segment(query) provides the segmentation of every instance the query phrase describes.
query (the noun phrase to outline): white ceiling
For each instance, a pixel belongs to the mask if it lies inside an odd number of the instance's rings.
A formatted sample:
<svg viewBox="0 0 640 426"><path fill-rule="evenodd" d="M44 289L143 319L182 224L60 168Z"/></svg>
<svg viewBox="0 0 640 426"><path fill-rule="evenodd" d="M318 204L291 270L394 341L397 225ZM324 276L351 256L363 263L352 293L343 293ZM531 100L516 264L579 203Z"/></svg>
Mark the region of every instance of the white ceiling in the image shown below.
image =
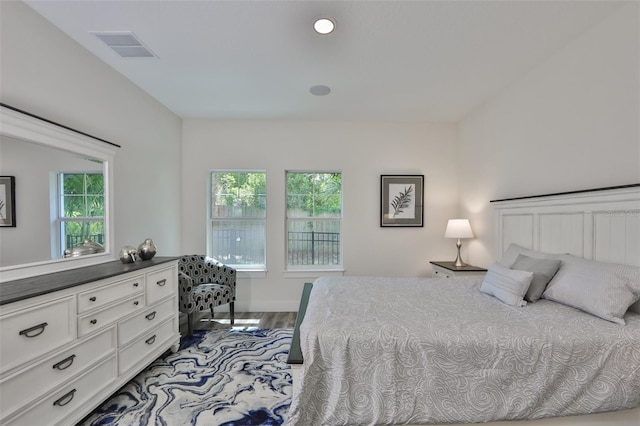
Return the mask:
<svg viewBox="0 0 640 426"><path fill-rule="evenodd" d="M614 12L622 3L614 1L422 0L365 1L257 0L158 0L154 1L110 0L25 0L27 4L87 49L181 117L421 121L457 121ZM157 55L158 59L122 58L94 36L91 31L132 31ZM331 16L338 24L333 34L322 36L312 31L314 17ZM309 87L327 84L333 91L321 97L310 94Z"/></svg>

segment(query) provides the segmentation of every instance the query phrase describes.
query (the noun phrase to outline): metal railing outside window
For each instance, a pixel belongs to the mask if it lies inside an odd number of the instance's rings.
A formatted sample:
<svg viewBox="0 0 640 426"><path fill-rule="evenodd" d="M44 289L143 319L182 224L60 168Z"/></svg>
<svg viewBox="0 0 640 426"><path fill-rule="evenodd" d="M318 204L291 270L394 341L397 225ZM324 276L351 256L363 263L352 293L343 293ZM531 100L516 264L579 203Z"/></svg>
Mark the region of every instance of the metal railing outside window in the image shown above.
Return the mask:
<svg viewBox="0 0 640 426"><path fill-rule="evenodd" d="M329 232L303 231L290 231L288 235L288 261L290 265L338 265L340 261L340 233ZM213 231L214 246L217 251L211 255L220 261L236 264L251 264L264 257L264 253L260 250L263 234L258 232L250 232L239 229L225 229Z"/></svg>
<svg viewBox="0 0 640 426"><path fill-rule="evenodd" d="M66 248L73 248L84 241L86 238L101 245L104 245L104 234L93 234L88 236L76 235L66 235Z"/></svg>
<svg viewBox="0 0 640 426"><path fill-rule="evenodd" d="M212 231L214 252L212 253L212 257L222 262L237 265L249 265L259 263L264 261L264 233L259 230L253 231L242 229L218 229Z"/></svg>
<svg viewBox="0 0 640 426"><path fill-rule="evenodd" d="M297 231L288 231L288 265L338 265L340 262L340 233L309 231L311 232Z"/></svg>

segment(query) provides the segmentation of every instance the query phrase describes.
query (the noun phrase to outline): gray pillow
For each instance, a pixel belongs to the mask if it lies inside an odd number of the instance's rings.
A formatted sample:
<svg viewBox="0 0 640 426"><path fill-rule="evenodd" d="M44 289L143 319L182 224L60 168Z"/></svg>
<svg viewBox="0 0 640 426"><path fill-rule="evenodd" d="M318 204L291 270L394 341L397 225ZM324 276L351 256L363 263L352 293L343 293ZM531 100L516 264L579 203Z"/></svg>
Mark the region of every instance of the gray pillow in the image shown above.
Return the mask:
<svg viewBox="0 0 640 426"><path fill-rule="evenodd" d="M527 302L523 300L532 280L533 276L532 272L509 269L498 263L494 263L489 267L479 291L494 296L506 304L520 307L525 306Z"/></svg>
<svg viewBox="0 0 640 426"><path fill-rule="evenodd" d="M562 255L563 264L544 292L543 297L584 311L609 321L624 325L625 323L623 317L630 306L640 299L640 267L600 262L580 258L569 255Z"/></svg>
<svg viewBox="0 0 640 426"><path fill-rule="evenodd" d="M556 259L544 259L530 257L523 254L519 254L515 262L511 265L511 269L533 272L533 278L524 299L530 302L535 302L541 297L549 282L557 272L562 262Z"/></svg>

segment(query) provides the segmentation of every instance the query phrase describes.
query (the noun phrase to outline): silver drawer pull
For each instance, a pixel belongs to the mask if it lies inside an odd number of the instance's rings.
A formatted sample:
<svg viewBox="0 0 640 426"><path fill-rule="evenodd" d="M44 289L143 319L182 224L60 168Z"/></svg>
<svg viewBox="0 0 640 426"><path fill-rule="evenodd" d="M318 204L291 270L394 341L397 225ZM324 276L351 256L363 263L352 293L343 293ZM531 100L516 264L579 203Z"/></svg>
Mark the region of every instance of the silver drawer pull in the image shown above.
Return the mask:
<svg viewBox="0 0 640 426"><path fill-rule="evenodd" d="M144 341L149 345L150 345L154 343L156 339L156 335L153 335L153 336L146 340Z"/></svg>
<svg viewBox="0 0 640 426"><path fill-rule="evenodd" d="M93 319L89 322L93 325L97 324L97 319Z"/></svg>
<svg viewBox="0 0 640 426"><path fill-rule="evenodd" d="M65 359L53 365L53 369L64 370L69 367L73 364L74 358L77 356L74 354Z"/></svg>
<svg viewBox="0 0 640 426"><path fill-rule="evenodd" d="M91 297L88 299L92 302L95 302L97 300L95 296Z"/></svg>
<svg viewBox="0 0 640 426"><path fill-rule="evenodd" d="M41 334L45 331L45 327L49 324L45 322L43 323L23 330L19 332L19 335L23 335L28 338L32 338L37 336Z"/></svg>
<svg viewBox="0 0 640 426"><path fill-rule="evenodd" d="M60 407L64 406L68 404L73 400L76 389L74 389L69 392L54 402L53 403L54 406L58 406Z"/></svg>
<svg viewBox="0 0 640 426"><path fill-rule="evenodd" d="M138 281L137 283L136 281L133 285L133 287L138 287L139 285Z"/></svg>
<svg viewBox="0 0 640 426"><path fill-rule="evenodd" d="M156 311L155 311L153 312L152 312L145 316L146 319L148 320L152 320L154 319L156 315Z"/></svg>
<svg viewBox="0 0 640 426"><path fill-rule="evenodd" d="M166 279L163 279L159 281L158 280L156 284L159 286L163 286L165 285L167 281Z"/></svg>

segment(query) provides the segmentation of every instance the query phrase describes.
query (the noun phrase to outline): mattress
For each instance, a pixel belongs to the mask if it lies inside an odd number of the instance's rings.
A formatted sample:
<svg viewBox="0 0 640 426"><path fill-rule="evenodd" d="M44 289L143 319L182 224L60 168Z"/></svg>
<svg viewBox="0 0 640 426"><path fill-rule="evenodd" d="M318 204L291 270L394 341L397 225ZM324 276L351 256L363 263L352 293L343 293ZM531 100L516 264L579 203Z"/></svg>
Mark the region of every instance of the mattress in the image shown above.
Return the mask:
<svg viewBox="0 0 640 426"><path fill-rule="evenodd" d="M626 313L624 326L606 321L562 304L544 300L522 307L511 307L479 291L481 278L428 279L366 277L322 277L315 281L305 316L300 328L300 341L304 362L304 373L294 394L287 425L403 424L456 423L532 419L618 410L640 406L640 314Z"/></svg>

